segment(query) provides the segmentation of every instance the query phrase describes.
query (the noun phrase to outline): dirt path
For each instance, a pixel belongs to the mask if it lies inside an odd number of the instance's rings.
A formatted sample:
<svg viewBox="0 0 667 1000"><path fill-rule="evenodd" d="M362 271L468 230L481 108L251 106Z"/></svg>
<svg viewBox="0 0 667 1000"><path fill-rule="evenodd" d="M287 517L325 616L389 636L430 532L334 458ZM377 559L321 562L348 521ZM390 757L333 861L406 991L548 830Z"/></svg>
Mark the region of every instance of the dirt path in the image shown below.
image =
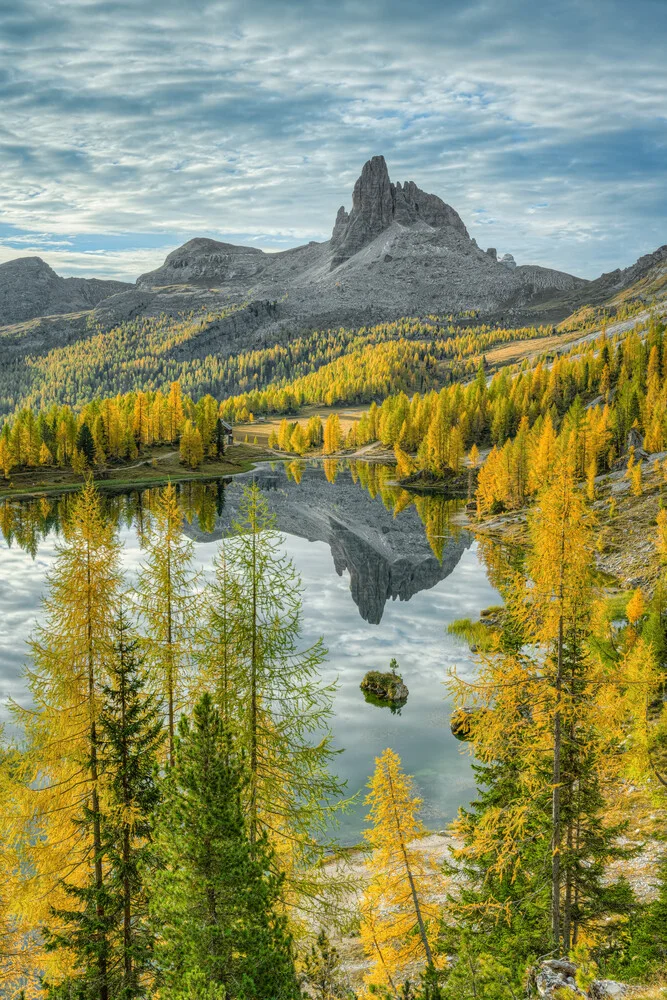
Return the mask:
<svg viewBox="0 0 667 1000"><path fill-rule="evenodd" d="M153 460L144 460L132 465L126 466L124 467L124 471L138 468L150 465ZM179 453L177 451L173 451L166 454L154 457L154 460L158 463L174 457Z"/></svg>

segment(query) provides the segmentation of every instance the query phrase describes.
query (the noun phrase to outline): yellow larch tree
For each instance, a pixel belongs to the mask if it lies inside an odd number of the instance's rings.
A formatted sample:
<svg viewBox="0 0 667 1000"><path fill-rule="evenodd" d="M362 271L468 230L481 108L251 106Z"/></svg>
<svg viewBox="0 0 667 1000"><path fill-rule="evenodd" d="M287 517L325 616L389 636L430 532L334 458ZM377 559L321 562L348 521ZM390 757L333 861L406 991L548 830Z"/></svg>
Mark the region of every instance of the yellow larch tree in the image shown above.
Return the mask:
<svg viewBox="0 0 667 1000"><path fill-rule="evenodd" d="M292 427L285 417L281 422L278 433L278 445L281 450L288 452L291 450L291 445Z"/></svg>
<svg viewBox="0 0 667 1000"><path fill-rule="evenodd" d="M323 454L333 454L341 450L342 442L342 434L339 415L336 412L329 415L324 426L323 449Z"/></svg>
<svg viewBox="0 0 667 1000"><path fill-rule="evenodd" d="M204 450L201 435L199 430L188 418L183 427L179 449L180 459L181 463L188 465L193 470L197 468L202 462L204 458Z"/></svg>
<svg viewBox="0 0 667 1000"><path fill-rule="evenodd" d="M366 802L370 807L368 818L372 826L363 833L372 850L366 865L369 877L361 902L361 940L366 954L373 964L364 977L366 995L374 988L388 988L395 993L400 977L404 979L421 966L436 968L438 959L435 950L440 914L436 899L441 876L433 860L415 847L414 841L425 834L425 828L419 816L421 801L414 791L412 779L403 772L399 756L388 747L377 759Z"/></svg>
<svg viewBox="0 0 667 1000"><path fill-rule="evenodd" d="M144 536L145 560L139 572L136 594L138 611L146 628L142 643L155 691L162 700L166 717L169 762L173 762L176 717L187 700L191 679L196 627L196 604L199 592L200 576L193 568L193 543L184 537L182 530L183 517L174 485L170 483L161 493L152 512L152 519Z"/></svg>
<svg viewBox="0 0 667 1000"><path fill-rule="evenodd" d="M528 473L528 483L530 488L534 490L540 489L546 480L555 460L557 444L557 438L550 415L548 413L543 422L536 446L531 457Z"/></svg>
<svg viewBox="0 0 667 1000"><path fill-rule="evenodd" d="M167 423L168 430L167 431L169 442L174 442L178 437L184 422L185 417L180 382L175 381L171 383L166 405Z"/></svg>
<svg viewBox="0 0 667 1000"><path fill-rule="evenodd" d="M36 951L32 972L43 973L55 984L67 974L67 951L41 953L40 928L52 922L51 907L64 910L72 907L71 898L65 893L64 883L83 884L92 872L96 890L101 890L103 879L101 828L101 779L98 770L100 747L98 715L109 659L113 654L114 622L120 595L120 546L113 524L105 517L99 495L89 480L79 496L63 529L64 541L58 546L56 562L47 577L48 591L44 603L45 621L36 628L31 644L34 665L27 677L35 708L13 710L25 733L27 750L22 759L22 772L16 786L21 825L13 834L20 847L22 877L13 889L12 910L25 935L26 950L32 946ZM91 816L90 839L78 820L85 806ZM107 969L98 970L101 991L107 979Z"/></svg>
<svg viewBox="0 0 667 1000"><path fill-rule="evenodd" d="M15 459L13 450L11 444L9 433L9 424L4 424L3 431L0 435L0 469L5 479L9 479L11 471L15 464Z"/></svg>
<svg viewBox="0 0 667 1000"><path fill-rule="evenodd" d="M299 455L303 455L308 446L308 439L301 424L297 423L294 428L291 437L291 449Z"/></svg>
<svg viewBox="0 0 667 1000"><path fill-rule="evenodd" d="M533 585L526 593L525 622L529 636L546 650L545 671L554 697L550 707L553 761L552 776L552 870L551 877L552 933L556 946L562 939L563 917L561 913L563 832L561 802L562 762L564 727L569 723L576 708L566 695L567 645L578 645L590 608L590 568L593 563L592 519L581 491L576 485L574 469L567 457L561 456L557 461L550 480L538 496L538 505L528 520L532 546L527 569Z"/></svg>
<svg viewBox="0 0 667 1000"><path fill-rule="evenodd" d="M400 480L409 476L414 472L415 464L411 458L401 447L397 442L394 446L394 452L397 468L397 475Z"/></svg>

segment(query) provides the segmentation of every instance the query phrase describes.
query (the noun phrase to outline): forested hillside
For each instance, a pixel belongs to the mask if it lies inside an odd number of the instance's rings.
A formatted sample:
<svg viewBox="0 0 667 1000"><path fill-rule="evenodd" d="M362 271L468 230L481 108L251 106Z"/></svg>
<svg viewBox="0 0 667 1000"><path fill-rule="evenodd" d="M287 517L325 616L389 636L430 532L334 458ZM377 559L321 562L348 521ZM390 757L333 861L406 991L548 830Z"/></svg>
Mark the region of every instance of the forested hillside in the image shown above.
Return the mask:
<svg viewBox="0 0 667 1000"><path fill-rule="evenodd" d="M3 333L10 348L0 356L0 416L22 405L43 407L55 402L77 407L97 396L101 397L137 390L166 390L171 382L179 379L182 389L196 399L208 392L219 399L272 386L276 389L349 355L348 366L365 365L369 354L364 349L400 340L412 341L431 353L434 359L454 365L453 372L442 374L445 380L461 373L455 362L480 354L495 344L546 336L552 328L534 327L518 330L483 326L465 327L465 316L455 324L452 317L410 318L366 328L322 330L295 336L285 335L281 342L246 351L225 329L225 321L232 321L237 311L232 308L219 314L193 314L177 321L167 316L129 321L104 331L89 321L87 333L70 344L37 354L22 354L15 330ZM368 401L383 390L362 384L358 399ZM409 388L420 388L419 379L407 370L404 376ZM392 388L388 382L384 395Z"/></svg>

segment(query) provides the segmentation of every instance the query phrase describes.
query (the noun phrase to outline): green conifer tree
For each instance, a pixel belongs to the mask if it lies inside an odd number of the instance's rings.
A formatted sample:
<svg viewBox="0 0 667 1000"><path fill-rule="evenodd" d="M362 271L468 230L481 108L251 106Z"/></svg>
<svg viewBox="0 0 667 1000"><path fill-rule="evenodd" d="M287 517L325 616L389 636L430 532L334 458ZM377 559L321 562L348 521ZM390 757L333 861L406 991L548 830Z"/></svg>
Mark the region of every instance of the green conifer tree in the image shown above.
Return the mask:
<svg viewBox="0 0 667 1000"><path fill-rule="evenodd" d="M100 717L100 731L102 746L101 762L106 792L102 828L107 866L107 882L115 917L112 939L113 965L120 984L113 995L120 1000L129 1000L146 995L151 978L153 937L148 922L148 904L145 880L155 862L152 834L153 815L159 800L157 765L164 741L162 720L153 696L145 693L147 678L139 652L139 641L122 609L118 619L114 658L111 663L109 684L104 688L104 701Z"/></svg>
<svg viewBox="0 0 667 1000"><path fill-rule="evenodd" d="M79 452L83 455L88 466L93 464L95 457L95 443L92 434L88 425L84 422L81 426L77 435L76 446Z"/></svg>
<svg viewBox="0 0 667 1000"><path fill-rule="evenodd" d="M108 682L103 689L99 716L97 765L104 791L101 807L83 804L78 823L82 836L92 838L99 822L101 879L96 878L94 866L86 882L64 881L63 886L72 908L52 908L51 923L44 930L47 950L65 949L73 961L73 973L58 984L49 987L49 995L60 1000L97 1000L104 995L115 1000L131 1000L148 995L152 974L152 934L148 923L147 900L144 878L152 864L151 817L158 800L156 777L157 751L164 740L161 719L151 697L143 694L144 677L137 654L138 641L132 634L129 620L121 609L116 626L116 640L108 664Z"/></svg>
<svg viewBox="0 0 667 1000"><path fill-rule="evenodd" d="M251 842L246 831L241 802L243 766L232 746L210 695L205 694L194 708L192 724L183 716L179 723L174 765L168 772L155 840L161 857L161 868L154 877L152 898L153 917L158 938L156 959L167 994L185 992L194 975L206 983L223 987L228 998L270 997L274 1000L287 1000L299 996L285 918L277 913L282 878L272 873L271 850L264 834Z"/></svg>

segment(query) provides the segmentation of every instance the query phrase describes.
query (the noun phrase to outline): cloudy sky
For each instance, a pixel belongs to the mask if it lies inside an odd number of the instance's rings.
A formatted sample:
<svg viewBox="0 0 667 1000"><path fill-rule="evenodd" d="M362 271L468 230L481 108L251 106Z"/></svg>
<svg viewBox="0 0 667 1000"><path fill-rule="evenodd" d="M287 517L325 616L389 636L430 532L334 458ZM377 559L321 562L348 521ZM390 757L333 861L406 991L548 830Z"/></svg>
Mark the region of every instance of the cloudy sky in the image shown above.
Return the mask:
<svg viewBox="0 0 667 1000"><path fill-rule="evenodd" d="M456 207L479 244L514 253L518 263L542 263L593 278L667 242L667 67L667 1L657 0L413 0L23 0L0 0L0 261L37 252L63 274L106 275L130 279L158 264L169 250L197 234L276 250L329 236L338 205L350 206L352 186L365 159L383 152L393 180L412 180Z"/></svg>

